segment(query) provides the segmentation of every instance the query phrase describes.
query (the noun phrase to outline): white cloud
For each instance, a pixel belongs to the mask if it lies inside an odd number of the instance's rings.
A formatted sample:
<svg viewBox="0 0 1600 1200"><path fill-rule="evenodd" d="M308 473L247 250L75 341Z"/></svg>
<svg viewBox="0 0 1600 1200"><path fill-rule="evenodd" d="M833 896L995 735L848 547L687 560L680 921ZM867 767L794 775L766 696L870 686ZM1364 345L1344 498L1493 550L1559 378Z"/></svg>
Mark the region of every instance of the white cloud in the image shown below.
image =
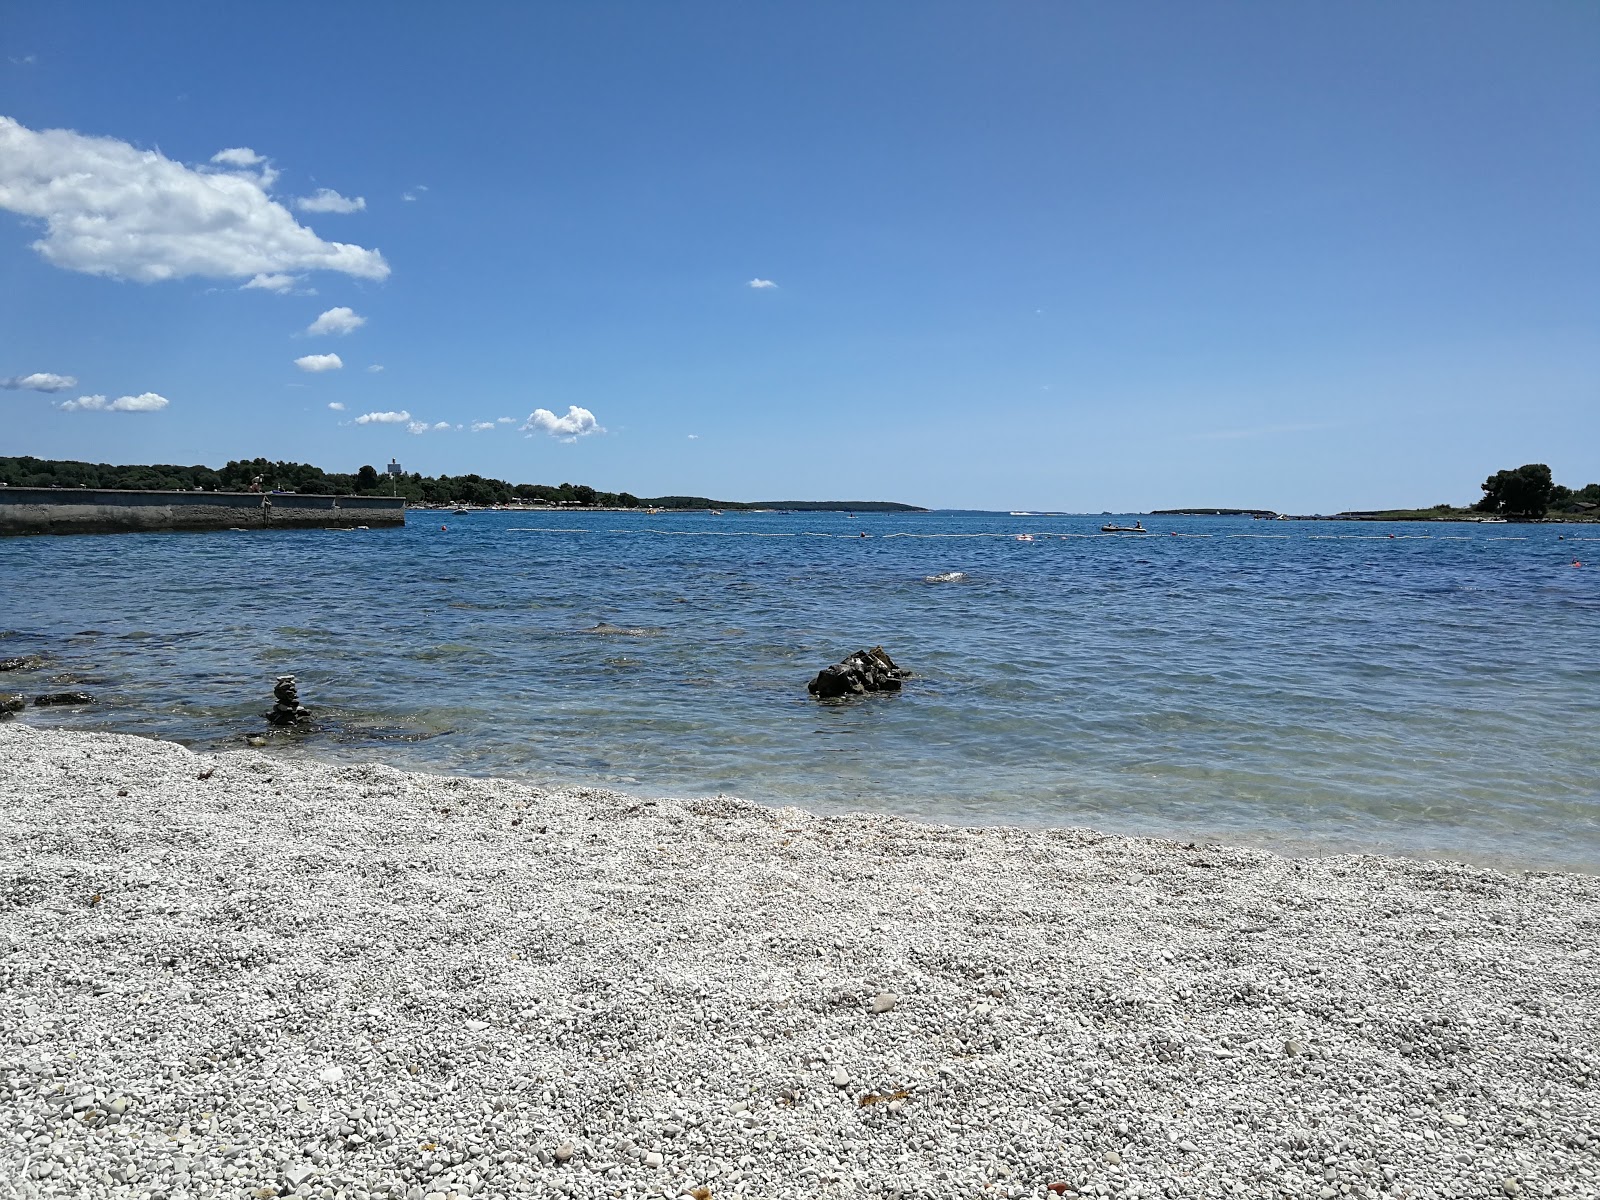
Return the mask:
<svg viewBox="0 0 1600 1200"><path fill-rule="evenodd" d="M343 364L338 354L330 353L329 354L309 355L295 359L294 364L303 371L315 373L341 369Z"/></svg>
<svg viewBox="0 0 1600 1200"><path fill-rule="evenodd" d="M492 430L496 428L496 422L492 421L472 422L471 427L472 432L480 432Z"/></svg>
<svg viewBox="0 0 1600 1200"><path fill-rule="evenodd" d="M0 379L0 389L9 390L29 390L47 393L60 392L76 386L78 381L76 377L45 372L37 372L24 376Z"/></svg>
<svg viewBox="0 0 1600 1200"><path fill-rule="evenodd" d="M65 411L155 412L166 408L169 402L166 398L154 393L147 392L136 396L123 396L109 402L104 395L83 396L75 400L64 401L58 406Z"/></svg>
<svg viewBox="0 0 1600 1200"><path fill-rule="evenodd" d="M366 323L366 319L358 315L349 307L341 306L324 311L307 329L306 333L312 335L338 334L345 335L360 327Z"/></svg>
<svg viewBox="0 0 1600 1200"><path fill-rule="evenodd" d="M754 289L774 289L778 286L774 281L758 278L751 279L747 286Z"/></svg>
<svg viewBox="0 0 1600 1200"><path fill-rule="evenodd" d="M688 440L699 440L700 436L701 435L693 433L686 435Z"/></svg>
<svg viewBox="0 0 1600 1200"><path fill-rule="evenodd" d="M222 150L212 156L210 161L215 164L241 168L247 168L265 163L266 159L249 148L245 147L236 147Z"/></svg>
<svg viewBox="0 0 1600 1200"><path fill-rule="evenodd" d="M346 407L344 403L335 401L328 404L328 409L335 411L344 411Z"/></svg>
<svg viewBox="0 0 1600 1200"><path fill-rule="evenodd" d="M541 408L534 411L519 429L524 432L540 431L567 442L572 442L581 437L605 432L604 428L598 425L593 412L578 406L569 406L567 414L558 418L553 412Z"/></svg>
<svg viewBox="0 0 1600 1200"><path fill-rule="evenodd" d="M240 290L261 289L281 293L291 290L297 282L297 277L289 274L275 273L258 273L242 286Z"/></svg>
<svg viewBox="0 0 1600 1200"><path fill-rule="evenodd" d="M515 418L504 416L496 419L496 424L515 424Z"/></svg>
<svg viewBox="0 0 1600 1200"><path fill-rule="evenodd" d="M384 365L375 363L370 365L366 368L368 372L375 373L379 373L385 370Z"/></svg>
<svg viewBox="0 0 1600 1200"><path fill-rule="evenodd" d="M408 431L414 435L421 435L429 432L446 431L452 428L448 422L441 421L431 425L424 421L411 421L408 425Z"/></svg>
<svg viewBox="0 0 1600 1200"><path fill-rule="evenodd" d="M406 423L411 421L411 414L405 410L400 411L370 412L354 418L357 425L377 424L391 424Z"/></svg>
<svg viewBox="0 0 1600 1200"><path fill-rule="evenodd" d="M378 251L321 239L267 193L276 175L270 170L195 169L114 138L86 136L70 130L31 131L13 119L0 116L0 207L45 222L45 235L32 246L55 267L144 283L195 276L246 278L309 270L330 270L368 279L386 279L391 269ZM256 165L263 160L243 147L220 152L213 160L225 167Z"/></svg>
<svg viewBox="0 0 1600 1200"><path fill-rule="evenodd" d="M294 198L294 208L304 212L346 214L364 210L367 206L364 197L347 198L333 189L321 188L311 196Z"/></svg>

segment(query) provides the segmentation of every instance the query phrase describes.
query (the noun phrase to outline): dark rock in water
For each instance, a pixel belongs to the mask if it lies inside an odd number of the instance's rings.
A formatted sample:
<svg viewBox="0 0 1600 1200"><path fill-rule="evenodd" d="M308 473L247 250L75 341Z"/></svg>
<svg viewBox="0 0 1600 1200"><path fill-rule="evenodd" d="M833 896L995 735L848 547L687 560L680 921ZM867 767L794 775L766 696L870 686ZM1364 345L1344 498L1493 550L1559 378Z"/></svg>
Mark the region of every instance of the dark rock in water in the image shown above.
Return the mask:
<svg viewBox="0 0 1600 1200"><path fill-rule="evenodd" d="M299 703L296 680L292 674L278 677L274 688L275 706L265 714L267 721L274 726L291 726L309 723L311 716L311 712Z"/></svg>
<svg viewBox="0 0 1600 1200"><path fill-rule="evenodd" d="M35 706L65 706L86 705L94 702L94 698L88 693L81 691L69 691L59 693L40 695L35 697L33 702Z"/></svg>
<svg viewBox="0 0 1600 1200"><path fill-rule="evenodd" d="M861 650L850 655L837 664L823 669L808 685L808 691L820 700L876 692L901 690L903 680L911 673L897 667L880 645L869 650Z"/></svg>
<svg viewBox="0 0 1600 1200"><path fill-rule="evenodd" d="M0 718L23 710L26 706L25 697L20 693L13 694L0 694Z"/></svg>
<svg viewBox="0 0 1600 1200"><path fill-rule="evenodd" d="M36 656L25 656L0 659L0 672L35 669L41 665L42 660Z"/></svg>

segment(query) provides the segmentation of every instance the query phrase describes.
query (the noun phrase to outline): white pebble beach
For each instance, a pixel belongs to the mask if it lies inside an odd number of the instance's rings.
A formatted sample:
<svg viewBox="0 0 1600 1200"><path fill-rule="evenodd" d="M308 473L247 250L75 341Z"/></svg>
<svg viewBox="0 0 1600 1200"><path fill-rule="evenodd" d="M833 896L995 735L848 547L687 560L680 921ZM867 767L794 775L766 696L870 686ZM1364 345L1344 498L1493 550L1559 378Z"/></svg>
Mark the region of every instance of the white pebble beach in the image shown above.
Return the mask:
<svg viewBox="0 0 1600 1200"><path fill-rule="evenodd" d="M170 742L0 726L0 1197L302 1197L433 1200L461 1197L1366 1197L1600 1196L1600 878L1370 856L1292 858L1257 850L1060 830L947 827L882 816L822 817L725 798L675 800L319 763L250 751L201 756Z"/></svg>

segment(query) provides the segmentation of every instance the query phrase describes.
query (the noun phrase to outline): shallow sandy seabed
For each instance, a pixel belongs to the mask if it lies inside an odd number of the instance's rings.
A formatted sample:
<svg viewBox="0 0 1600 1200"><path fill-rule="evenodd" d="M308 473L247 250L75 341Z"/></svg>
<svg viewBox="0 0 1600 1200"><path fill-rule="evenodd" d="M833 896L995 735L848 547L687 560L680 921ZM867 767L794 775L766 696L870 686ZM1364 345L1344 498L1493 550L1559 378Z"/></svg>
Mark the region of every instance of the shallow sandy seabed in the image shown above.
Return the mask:
<svg viewBox="0 0 1600 1200"><path fill-rule="evenodd" d="M171 743L0 726L0 1196L83 1197L818 1196L1600 1196L1600 879L1368 857L1297 860L1257 851L1060 831L948 828L883 817L821 818L724 799L677 802L275 759L252 751L201 757Z"/></svg>

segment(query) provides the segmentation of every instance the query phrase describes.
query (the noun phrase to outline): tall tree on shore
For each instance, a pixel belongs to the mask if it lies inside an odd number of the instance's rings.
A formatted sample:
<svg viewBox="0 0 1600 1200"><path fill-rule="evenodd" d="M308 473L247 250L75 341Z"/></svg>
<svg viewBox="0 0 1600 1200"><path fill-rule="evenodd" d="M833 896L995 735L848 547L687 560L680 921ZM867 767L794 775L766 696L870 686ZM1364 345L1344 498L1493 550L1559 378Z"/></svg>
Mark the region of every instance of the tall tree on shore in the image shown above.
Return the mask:
<svg viewBox="0 0 1600 1200"><path fill-rule="evenodd" d="M1546 464L1526 464L1514 470L1502 470L1491 476L1481 485L1485 494L1475 507L1480 511L1523 517L1543 517L1550 505L1554 488L1551 469Z"/></svg>

